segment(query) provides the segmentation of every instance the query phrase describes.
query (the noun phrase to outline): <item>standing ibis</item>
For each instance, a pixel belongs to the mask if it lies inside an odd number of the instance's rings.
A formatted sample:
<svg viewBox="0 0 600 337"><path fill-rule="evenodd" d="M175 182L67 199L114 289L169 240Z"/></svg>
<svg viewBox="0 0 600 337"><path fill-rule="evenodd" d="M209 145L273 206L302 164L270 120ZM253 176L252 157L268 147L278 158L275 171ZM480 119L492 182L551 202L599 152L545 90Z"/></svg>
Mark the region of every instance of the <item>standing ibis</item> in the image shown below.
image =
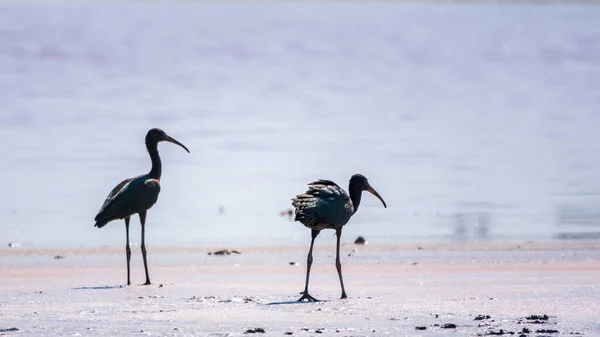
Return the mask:
<svg viewBox="0 0 600 337"><path fill-rule="evenodd" d="M127 285L130 285L130 264L131 252L129 244L129 227L130 217L135 214L139 214L141 225L141 247L146 277L145 285L151 285L148 271L145 244L145 223L147 211L156 203L160 190L160 180L162 169L162 165L157 146L159 142L166 141L179 145L189 153L189 150L182 144L168 135L161 129L154 128L149 130L145 138L145 142L147 150L151 159L152 165L150 172L146 174L124 180L115 187L109 194L95 218L95 227L101 228L111 221L124 218L126 230Z"/></svg>
<svg viewBox="0 0 600 337"><path fill-rule="evenodd" d="M308 191L292 199L292 204L295 208L295 220L300 222L312 230L312 237L307 259L306 284L299 302L305 300L312 302L318 300L311 296L308 291L309 276L313 260L312 253L315 239L322 229L335 229L337 238L336 259L336 267L340 282L342 293L341 298L343 299L347 297L344 287L340 259L340 239L343 227L357 210L361 201L362 191L368 191L377 197L387 209L386 203L374 188L370 186L367 178L360 174L356 174L351 177L349 185L349 194L332 181L326 180L320 180L310 183Z"/></svg>

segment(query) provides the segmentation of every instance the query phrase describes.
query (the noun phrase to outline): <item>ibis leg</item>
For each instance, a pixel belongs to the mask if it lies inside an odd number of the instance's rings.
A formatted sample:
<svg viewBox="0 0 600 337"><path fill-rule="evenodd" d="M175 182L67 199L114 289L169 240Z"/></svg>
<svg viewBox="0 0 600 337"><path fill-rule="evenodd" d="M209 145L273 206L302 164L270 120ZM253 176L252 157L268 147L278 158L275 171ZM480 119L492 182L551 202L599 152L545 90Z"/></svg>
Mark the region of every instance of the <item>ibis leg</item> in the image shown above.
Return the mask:
<svg viewBox="0 0 600 337"><path fill-rule="evenodd" d="M144 211L139 213L139 215L141 223L141 248L143 259L146 278L146 282L142 285L151 285L148 269L147 262L147 257L145 243L145 229L146 211Z"/></svg>
<svg viewBox="0 0 600 337"><path fill-rule="evenodd" d="M315 239L318 235L321 232L318 230L312 230L312 237L307 259L307 267L305 287L304 291L302 293L302 297L297 302L301 302L306 299L309 302L313 302L318 301L318 300L311 296L308 292L308 288L310 272L313 260L313 258L312 253Z"/></svg>
<svg viewBox="0 0 600 337"><path fill-rule="evenodd" d="M336 229L337 242L336 253L336 267L340 281L342 292L341 299L347 298L347 297L344 286L341 267L340 256L340 241L342 229L338 228L339 229Z"/></svg>
<svg viewBox="0 0 600 337"><path fill-rule="evenodd" d="M128 217L123 220L125 220L126 234L126 248L127 268L127 285L130 285L130 267L131 251L129 243L129 228L130 218Z"/></svg>

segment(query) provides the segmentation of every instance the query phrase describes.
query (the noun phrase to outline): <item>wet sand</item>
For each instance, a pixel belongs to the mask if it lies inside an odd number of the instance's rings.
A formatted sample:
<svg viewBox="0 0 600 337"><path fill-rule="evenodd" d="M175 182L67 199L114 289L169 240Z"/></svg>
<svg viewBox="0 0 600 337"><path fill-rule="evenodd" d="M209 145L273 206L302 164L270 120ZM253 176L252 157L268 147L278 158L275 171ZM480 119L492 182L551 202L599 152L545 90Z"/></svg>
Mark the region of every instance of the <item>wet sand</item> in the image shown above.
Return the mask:
<svg viewBox="0 0 600 337"><path fill-rule="evenodd" d="M316 248L310 290L312 295L323 301L315 303L296 303L304 284L306 247L213 247L195 248L149 247L150 270L153 286L137 286L145 280L139 249L133 249L132 266L132 286L125 287L125 254L118 248L59 250L33 250L18 248L0 250L0 335L62 336L67 335L240 336L257 328L264 329L267 335L309 335L320 334L343 336L417 335L434 336L452 333L462 335L509 334L530 336L583 334L592 336L600 334L600 243L548 243L409 245L343 245L342 262L348 299L342 300L334 262L334 246L323 245ZM206 254L223 248L239 250L242 254L214 255Z"/></svg>

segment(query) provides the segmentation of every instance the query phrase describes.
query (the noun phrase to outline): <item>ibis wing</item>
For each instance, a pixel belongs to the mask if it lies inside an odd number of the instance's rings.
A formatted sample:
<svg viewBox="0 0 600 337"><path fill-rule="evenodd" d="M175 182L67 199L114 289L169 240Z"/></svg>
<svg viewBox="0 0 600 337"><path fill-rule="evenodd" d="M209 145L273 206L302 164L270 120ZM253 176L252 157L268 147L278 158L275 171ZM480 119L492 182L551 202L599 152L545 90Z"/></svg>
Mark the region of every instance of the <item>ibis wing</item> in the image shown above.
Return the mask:
<svg viewBox="0 0 600 337"><path fill-rule="evenodd" d="M137 178L128 178L120 183L110 192L108 196L105 200L94 220L98 221L103 218L103 214L106 212L110 205L114 203L119 197L128 187L131 182Z"/></svg>
<svg viewBox="0 0 600 337"><path fill-rule="evenodd" d="M320 179L316 181L309 184L308 185L309 187L315 185L320 185L331 186L341 189L337 184L330 180Z"/></svg>
<svg viewBox="0 0 600 337"><path fill-rule="evenodd" d="M309 227L315 227L322 223L338 226L342 226L346 224L353 212L352 205L349 201L350 199L347 193L336 184L328 180L319 180L310 184L307 192L297 196L293 200L292 204L296 209L296 220L301 222Z"/></svg>
<svg viewBox="0 0 600 337"><path fill-rule="evenodd" d="M159 180L151 179L146 175L128 179L122 182L113 189L99 212L96 216L94 220L100 223L98 227L102 227L107 222L112 220L125 218L150 208L156 203L160 190Z"/></svg>

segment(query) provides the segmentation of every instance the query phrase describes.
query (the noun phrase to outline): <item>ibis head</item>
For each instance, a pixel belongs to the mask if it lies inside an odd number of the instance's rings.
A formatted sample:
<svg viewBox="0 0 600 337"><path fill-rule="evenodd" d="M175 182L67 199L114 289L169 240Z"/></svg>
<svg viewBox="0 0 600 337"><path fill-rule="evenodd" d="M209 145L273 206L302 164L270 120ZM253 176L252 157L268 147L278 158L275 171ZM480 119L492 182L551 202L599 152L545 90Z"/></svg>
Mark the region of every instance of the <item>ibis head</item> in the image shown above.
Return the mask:
<svg viewBox="0 0 600 337"><path fill-rule="evenodd" d="M369 183L366 177L360 174L356 174L351 177L350 181L351 191L353 188L351 187L353 187L361 191L366 191L372 194L378 198L382 203L385 208L387 208L387 206L385 202L381 196L379 194Z"/></svg>
<svg viewBox="0 0 600 337"><path fill-rule="evenodd" d="M181 146L184 149L189 153L190 153L186 146L185 146L181 143L168 135L162 130L158 128L154 128L150 130L149 130L146 136L146 137L145 141L147 145L152 145L155 147L159 142L164 141L170 142L177 145Z"/></svg>

